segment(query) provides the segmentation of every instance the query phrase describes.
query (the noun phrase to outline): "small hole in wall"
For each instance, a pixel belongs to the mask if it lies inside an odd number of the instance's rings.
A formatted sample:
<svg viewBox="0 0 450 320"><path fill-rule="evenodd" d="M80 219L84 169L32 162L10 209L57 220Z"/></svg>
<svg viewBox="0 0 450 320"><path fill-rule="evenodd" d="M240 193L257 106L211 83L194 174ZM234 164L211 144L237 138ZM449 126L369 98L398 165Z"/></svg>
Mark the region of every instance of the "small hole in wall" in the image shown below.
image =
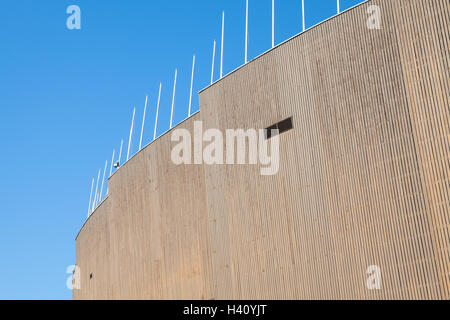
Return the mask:
<svg viewBox="0 0 450 320"><path fill-rule="evenodd" d="M89 277L91 280L93 277L93 273L91 273Z"/></svg>

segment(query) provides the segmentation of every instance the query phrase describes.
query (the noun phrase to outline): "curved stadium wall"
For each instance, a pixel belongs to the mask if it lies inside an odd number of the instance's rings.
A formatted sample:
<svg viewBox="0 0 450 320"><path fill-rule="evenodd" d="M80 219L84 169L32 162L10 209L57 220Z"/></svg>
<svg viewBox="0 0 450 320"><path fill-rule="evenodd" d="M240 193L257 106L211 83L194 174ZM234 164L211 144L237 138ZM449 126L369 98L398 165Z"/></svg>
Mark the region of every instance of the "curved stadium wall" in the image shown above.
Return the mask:
<svg viewBox="0 0 450 320"><path fill-rule="evenodd" d="M315 27L268 52L200 92L200 112L176 127L193 131L194 121L202 121L204 129L265 128L288 117L293 118L293 129L280 135L280 169L276 176L261 176L257 165L174 165L170 156L172 145L169 132L138 153L110 178L109 196L88 219L76 239L76 259L81 271L81 290L74 290L74 299L450 299L449 234L450 197L449 64L449 38L450 5L448 0L398 1L376 0L370 1ZM382 30L367 29L367 7L376 4L382 9ZM381 290L367 290L367 268L372 265L380 266L382 279Z"/></svg>

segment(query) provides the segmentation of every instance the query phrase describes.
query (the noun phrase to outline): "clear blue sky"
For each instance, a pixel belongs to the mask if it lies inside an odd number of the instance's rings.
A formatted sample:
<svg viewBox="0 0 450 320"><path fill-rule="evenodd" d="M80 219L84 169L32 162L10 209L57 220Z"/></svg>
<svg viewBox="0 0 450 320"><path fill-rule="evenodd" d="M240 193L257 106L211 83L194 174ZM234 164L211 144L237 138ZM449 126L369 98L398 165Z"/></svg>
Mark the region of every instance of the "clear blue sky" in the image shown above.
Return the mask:
<svg viewBox="0 0 450 320"><path fill-rule="evenodd" d="M145 95L149 94L149 103L143 144L150 142L153 131L158 84L163 82L158 134L165 132L169 125L172 86L175 67L179 70L174 122L179 122L187 116L192 55L196 52L197 60L194 91L198 91L209 84L213 39L219 40L216 53L220 53L221 11L226 10L224 61L224 74L243 64L244 53L245 0L154 0L150 1L88 0L1 0L0 5L0 134L2 167L0 177L0 299L71 299L71 292L66 287L66 267L75 263L75 237L87 216L91 180L111 157L113 147L119 149L121 138L127 139L133 106L137 107L133 154L137 149ZM271 0L250 0L249 29L249 59L254 58L271 47ZM300 0L276 0L276 43L281 42L298 33L301 27ZM336 0L306 0L306 23L309 27L335 14ZM66 29L66 9L71 3L81 7L82 30ZM341 8L346 9L362 0L341 0ZM194 94L194 111L198 110L198 96ZM216 63L216 79L220 71Z"/></svg>

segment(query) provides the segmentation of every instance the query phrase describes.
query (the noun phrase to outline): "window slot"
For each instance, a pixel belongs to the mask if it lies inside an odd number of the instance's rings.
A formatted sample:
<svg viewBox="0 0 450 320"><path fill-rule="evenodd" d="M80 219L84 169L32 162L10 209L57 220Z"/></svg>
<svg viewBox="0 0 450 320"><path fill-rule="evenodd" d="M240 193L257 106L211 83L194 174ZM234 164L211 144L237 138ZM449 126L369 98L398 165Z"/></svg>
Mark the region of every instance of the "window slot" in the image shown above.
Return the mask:
<svg viewBox="0 0 450 320"><path fill-rule="evenodd" d="M281 134L290 130L294 128L293 127L292 117L290 117L277 123L265 129L265 134L266 140L271 139L272 137L278 135L274 132L273 134L271 130L275 130L278 129L278 134Z"/></svg>

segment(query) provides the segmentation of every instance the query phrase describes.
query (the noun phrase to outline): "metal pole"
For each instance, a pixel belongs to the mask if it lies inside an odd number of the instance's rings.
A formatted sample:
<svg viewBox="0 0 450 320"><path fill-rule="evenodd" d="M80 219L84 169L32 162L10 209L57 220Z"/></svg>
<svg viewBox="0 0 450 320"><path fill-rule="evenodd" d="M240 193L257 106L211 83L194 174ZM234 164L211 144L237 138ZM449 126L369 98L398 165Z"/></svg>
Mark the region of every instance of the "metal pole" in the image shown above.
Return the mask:
<svg viewBox="0 0 450 320"><path fill-rule="evenodd" d="M305 17L305 11L304 0L302 0L302 28L303 32L304 32L306 28Z"/></svg>
<svg viewBox="0 0 450 320"><path fill-rule="evenodd" d="M113 149L113 151L111 163L109 177L111 177L112 173L112 171L114 163L115 149Z"/></svg>
<svg viewBox="0 0 450 320"><path fill-rule="evenodd" d="M224 40L224 28L225 14L223 10L222 19L222 33L221 50L221 54L220 71L220 78L224 77L223 76L223 58Z"/></svg>
<svg viewBox="0 0 450 320"><path fill-rule="evenodd" d="M129 141L128 145L127 158L127 162L129 159L130 149L131 147L132 135L134 123L135 111L135 107L133 110L132 122L130 130Z"/></svg>
<svg viewBox="0 0 450 320"><path fill-rule="evenodd" d="M107 159L105 164L103 176L100 193L99 202L101 202L103 195L103 190L104 184L106 173L106 171L108 162Z"/></svg>
<svg viewBox="0 0 450 320"><path fill-rule="evenodd" d="M88 217L89 217L91 210L92 197L93 189L95 180L95 176L92 180L90 195L89 206L88 213Z"/></svg>
<svg viewBox="0 0 450 320"><path fill-rule="evenodd" d="M339 15L340 11L340 0L337 0L337 12Z"/></svg>
<svg viewBox="0 0 450 320"><path fill-rule="evenodd" d="M172 105L171 109L170 126L170 130L172 127L173 119L173 115L175 99L176 88L177 76L177 70L176 68L175 73L174 83L173 92Z"/></svg>
<svg viewBox="0 0 450 320"><path fill-rule="evenodd" d="M272 48L274 48L275 44L275 0L272 0Z"/></svg>
<svg viewBox="0 0 450 320"><path fill-rule="evenodd" d="M246 21L245 38L245 65L248 61L248 0L246 0Z"/></svg>
<svg viewBox="0 0 450 320"><path fill-rule="evenodd" d="M118 162L119 164L119 168L121 164L121 159L123 144L123 139L121 139L121 144L119 156Z"/></svg>
<svg viewBox="0 0 450 320"><path fill-rule="evenodd" d="M213 82L214 76L214 72L215 58L216 42L216 40L214 40L213 45L213 52L212 63L211 80L211 85Z"/></svg>
<svg viewBox="0 0 450 320"><path fill-rule="evenodd" d="M160 83L159 90L157 106L156 115L154 131L154 135L153 140L157 139L156 138L156 134L158 118L159 110L160 101L161 93L162 83Z"/></svg>
<svg viewBox="0 0 450 320"><path fill-rule="evenodd" d="M140 140L139 147L139 151L140 151L142 147L142 143L144 128L146 112L148 99L148 95L146 95L145 105L144 110L142 124Z"/></svg>
<svg viewBox="0 0 450 320"><path fill-rule="evenodd" d="M188 113L188 117L190 117L191 113L192 98L193 84L194 77L195 59L195 54L193 57L192 71L191 80L190 91L189 106Z"/></svg>
<svg viewBox="0 0 450 320"><path fill-rule="evenodd" d="M101 172L101 168L100 167L99 171L96 185L94 201L92 209L92 211L94 211L96 207L98 199L98 186Z"/></svg>

